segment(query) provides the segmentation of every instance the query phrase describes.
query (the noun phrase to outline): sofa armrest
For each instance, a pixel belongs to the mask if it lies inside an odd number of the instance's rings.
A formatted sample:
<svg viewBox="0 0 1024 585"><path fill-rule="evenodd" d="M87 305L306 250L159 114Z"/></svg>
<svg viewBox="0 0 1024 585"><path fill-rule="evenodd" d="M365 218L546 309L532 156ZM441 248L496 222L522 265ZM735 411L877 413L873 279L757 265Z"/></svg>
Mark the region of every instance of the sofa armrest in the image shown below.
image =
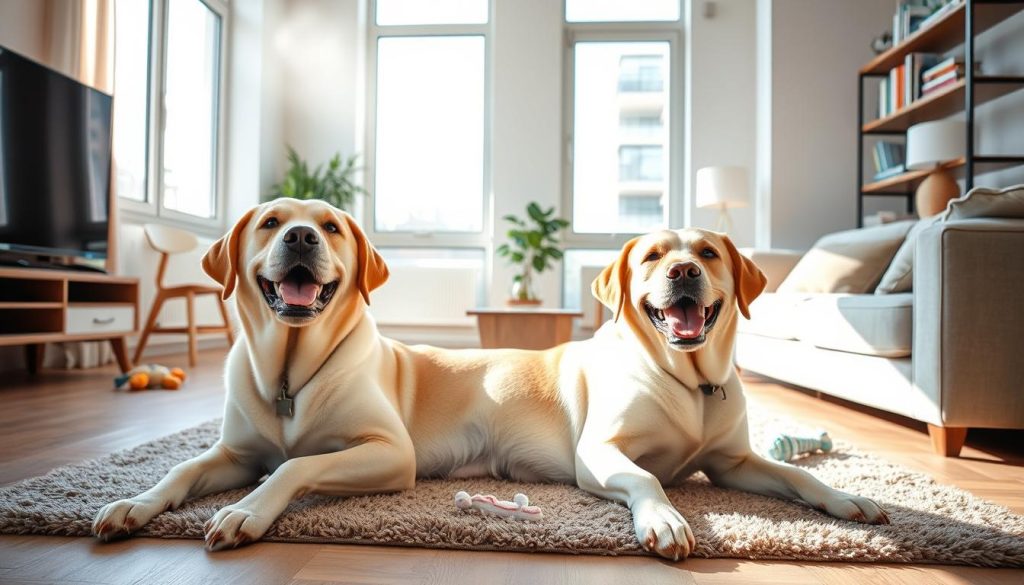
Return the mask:
<svg viewBox="0 0 1024 585"><path fill-rule="evenodd" d="M938 407L928 422L945 426L1013 428L1024 428L1024 359L1020 353L1024 343L1024 310L1020 304L1024 284L1024 219L987 218L941 222L922 231L916 243L913 275L914 305L913 345L912 352L914 385Z"/></svg>
<svg viewBox="0 0 1024 585"><path fill-rule="evenodd" d="M745 256L753 260L767 277L767 284L764 292L775 292L779 285L792 270L805 253L804 251L780 249L765 249L743 248L738 250Z"/></svg>

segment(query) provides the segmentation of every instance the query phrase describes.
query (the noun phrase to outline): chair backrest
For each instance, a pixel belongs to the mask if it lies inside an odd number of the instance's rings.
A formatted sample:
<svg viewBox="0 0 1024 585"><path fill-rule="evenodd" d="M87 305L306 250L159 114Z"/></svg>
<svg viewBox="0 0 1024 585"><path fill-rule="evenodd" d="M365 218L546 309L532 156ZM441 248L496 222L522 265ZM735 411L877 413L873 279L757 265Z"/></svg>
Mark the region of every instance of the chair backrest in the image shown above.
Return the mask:
<svg viewBox="0 0 1024 585"><path fill-rule="evenodd" d="M197 237L188 231L164 225L148 223L143 226L149 244L157 251L168 254L176 254L191 251L198 245Z"/></svg>

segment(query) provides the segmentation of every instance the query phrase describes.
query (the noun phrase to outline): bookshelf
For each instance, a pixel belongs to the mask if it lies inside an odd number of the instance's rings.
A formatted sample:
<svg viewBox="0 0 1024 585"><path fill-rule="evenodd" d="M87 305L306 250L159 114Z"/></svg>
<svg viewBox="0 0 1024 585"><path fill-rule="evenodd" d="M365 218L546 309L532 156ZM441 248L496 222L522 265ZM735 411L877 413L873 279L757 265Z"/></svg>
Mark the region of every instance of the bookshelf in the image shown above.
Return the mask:
<svg viewBox="0 0 1024 585"><path fill-rule="evenodd" d="M914 191L931 171L910 171L876 181L864 181L864 150L866 137L903 136L911 125L964 112L966 120L965 157L942 165L965 181L966 190L973 188L975 176L1024 164L1024 156L994 156L977 154L974 145L975 107L1024 88L1024 76L981 75L974 71L974 44L977 36L1024 9L1024 1L988 0L962 0L960 4L941 17L874 58L860 69L858 88L858 117L857 204L858 226L863 226L864 198L884 196L905 198L908 212L914 212ZM900 109L880 119L865 120L865 85L868 80L887 77L890 69L902 64L908 54L919 52L943 53L960 46L964 46L964 77L945 89L917 99Z"/></svg>

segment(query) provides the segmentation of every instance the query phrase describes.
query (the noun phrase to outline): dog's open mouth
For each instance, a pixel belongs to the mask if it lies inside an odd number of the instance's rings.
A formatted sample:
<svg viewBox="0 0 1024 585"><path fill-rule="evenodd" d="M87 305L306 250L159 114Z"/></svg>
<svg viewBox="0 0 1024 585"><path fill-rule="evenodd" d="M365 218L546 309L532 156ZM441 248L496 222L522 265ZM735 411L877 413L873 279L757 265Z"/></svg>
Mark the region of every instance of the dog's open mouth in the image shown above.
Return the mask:
<svg viewBox="0 0 1024 585"><path fill-rule="evenodd" d="M338 281L323 284L319 283L310 270L304 266L298 265L290 270L281 281L275 282L258 275L257 280L266 301L272 310L284 317L309 318L316 316L328 305L338 287Z"/></svg>
<svg viewBox="0 0 1024 585"><path fill-rule="evenodd" d="M656 308L646 301L644 305L647 313L654 327L664 334L670 344L679 347L697 346L705 342L707 333L712 329L717 319L722 302L720 299L709 306L702 305L697 300L687 296L683 296L666 308Z"/></svg>

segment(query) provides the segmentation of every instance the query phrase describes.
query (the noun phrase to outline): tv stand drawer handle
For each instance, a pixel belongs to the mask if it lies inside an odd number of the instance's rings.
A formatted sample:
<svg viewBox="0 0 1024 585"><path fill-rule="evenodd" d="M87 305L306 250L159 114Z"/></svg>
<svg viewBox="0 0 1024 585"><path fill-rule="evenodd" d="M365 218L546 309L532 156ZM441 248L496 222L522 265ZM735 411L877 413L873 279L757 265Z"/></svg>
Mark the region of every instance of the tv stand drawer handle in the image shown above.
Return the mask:
<svg viewBox="0 0 1024 585"><path fill-rule="evenodd" d="M110 316L112 317L102 318L94 317L92 320L93 323L97 325L105 325L113 323L116 317Z"/></svg>

